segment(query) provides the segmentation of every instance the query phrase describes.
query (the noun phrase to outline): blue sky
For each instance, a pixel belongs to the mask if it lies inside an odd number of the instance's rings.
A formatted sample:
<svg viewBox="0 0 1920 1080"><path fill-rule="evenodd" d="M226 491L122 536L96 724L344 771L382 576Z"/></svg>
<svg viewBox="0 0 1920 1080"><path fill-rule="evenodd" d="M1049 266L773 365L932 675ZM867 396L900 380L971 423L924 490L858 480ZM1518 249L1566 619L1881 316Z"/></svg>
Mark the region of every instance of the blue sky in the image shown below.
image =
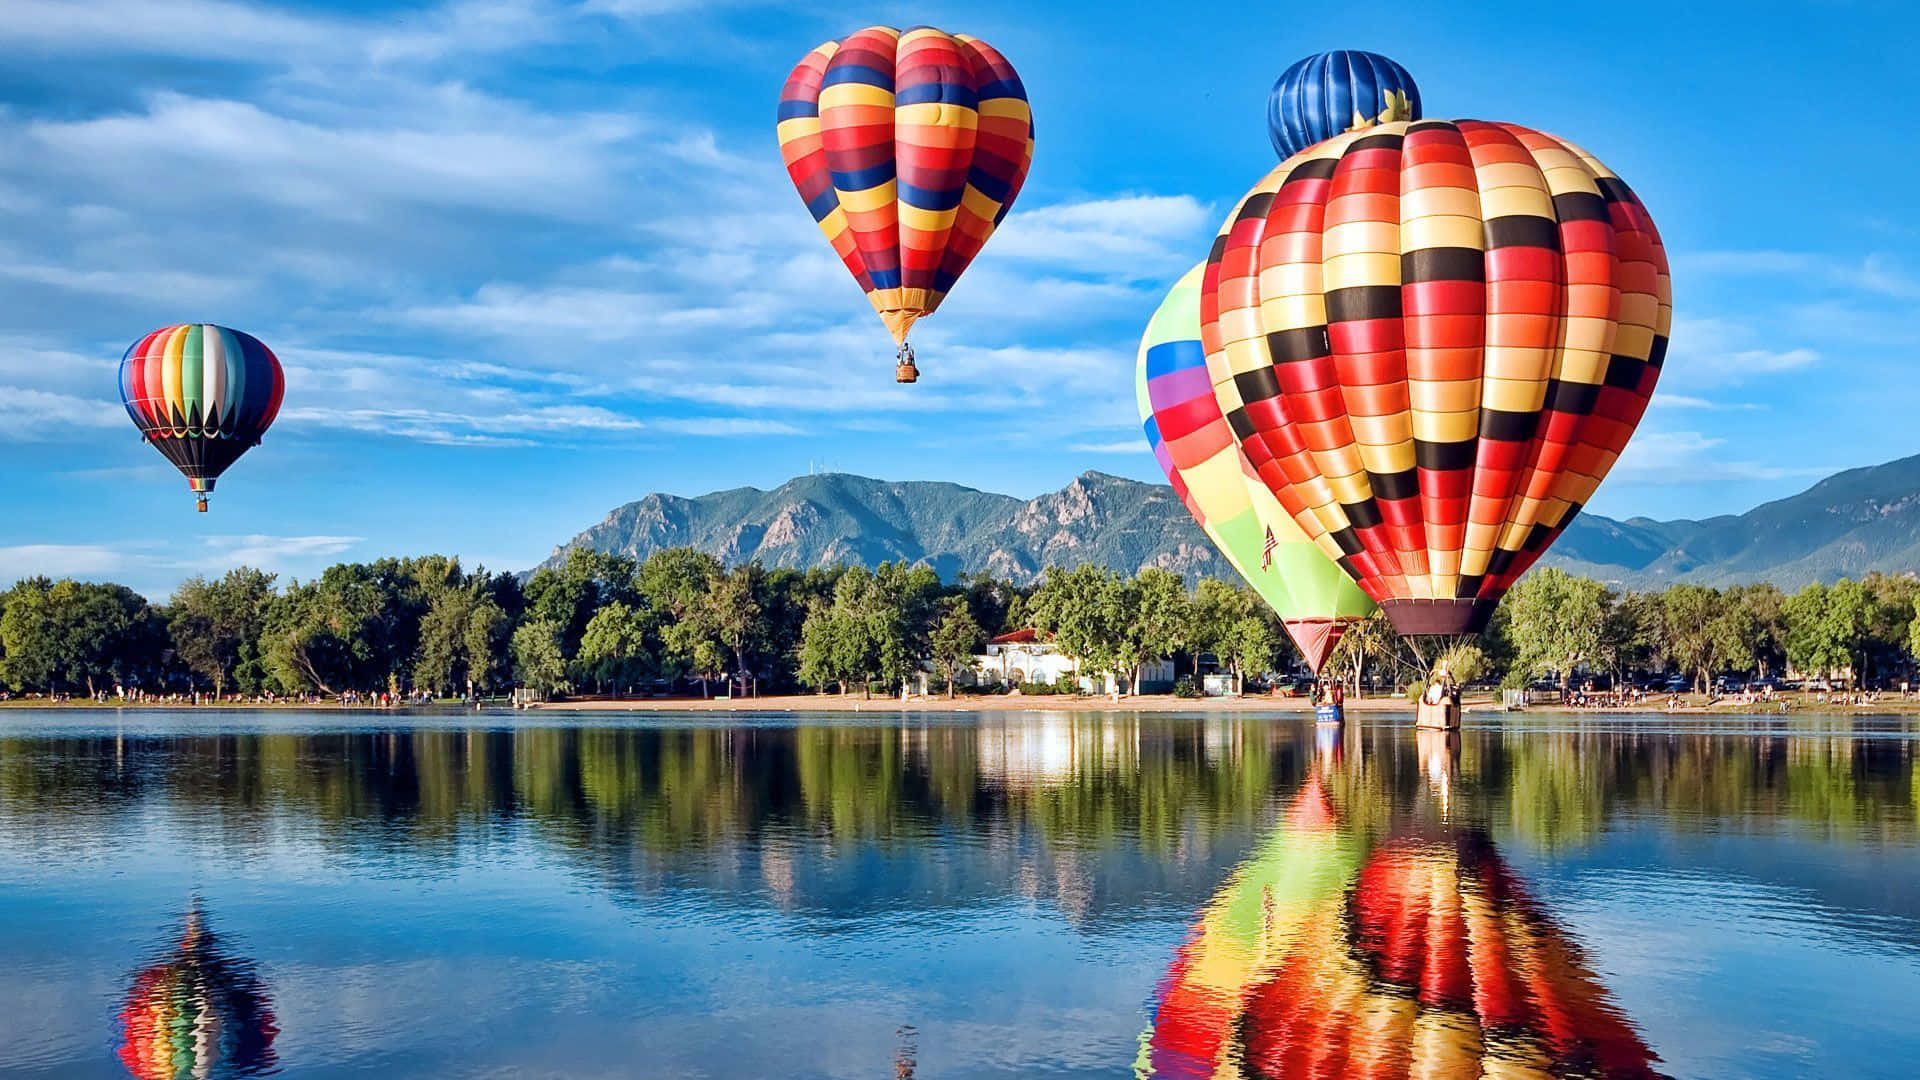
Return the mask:
<svg viewBox="0 0 1920 1080"><path fill-rule="evenodd" d="M245 561L303 577L335 559L437 551L518 570L628 498L750 484L767 488L812 466L1034 495L1090 468L1157 479L1134 419L1130 378L1136 337L1165 287L1200 257L1232 202L1272 164L1262 114L1271 79L1301 54L1341 46L1387 52L1415 73L1430 116L1515 120L1575 139L1630 181L1655 214L1673 259L1677 318L1666 378L1628 456L1593 503L1600 513L1666 517L1738 512L1836 470L1913 453L1920 382L1908 377L1920 338L1920 158L1908 133L1919 13L1889 4L1398 4L1361 23L1342 5L1175 7L1164 3L791 5L677 0L500 0L277 6L219 0L9 0L0 28L0 445L10 497L0 520L0 579L35 572L115 578L162 594L183 576ZM915 331L923 382L893 384L890 342L787 184L771 129L780 83L807 48L864 25L923 23L986 37L1021 70L1036 112L1037 161L1015 210L938 314ZM189 319L236 325L273 345L289 371L286 407L268 439L222 479L212 514L194 515L183 480L134 434L114 395L118 355L149 328Z"/></svg>

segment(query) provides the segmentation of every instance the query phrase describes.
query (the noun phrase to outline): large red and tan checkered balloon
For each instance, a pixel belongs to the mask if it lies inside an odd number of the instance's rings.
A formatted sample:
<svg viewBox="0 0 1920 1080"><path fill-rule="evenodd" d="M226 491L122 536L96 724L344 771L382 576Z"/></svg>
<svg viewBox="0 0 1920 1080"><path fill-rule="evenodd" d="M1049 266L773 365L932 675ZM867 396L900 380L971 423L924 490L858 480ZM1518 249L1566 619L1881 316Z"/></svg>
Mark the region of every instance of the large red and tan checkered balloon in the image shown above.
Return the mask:
<svg viewBox="0 0 1920 1080"><path fill-rule="evenodd" d="M936 309L1011 207L1025 179L1033 154L1033 123L1024 87L1009 61L984 41L927 27L902 30L872 26L810 51L793 70L781 93L777 134L789 175L816 222L901 346L915 321Z"/></svg>
<svg viewBox="0 0 1920 1080"><path fill-rule="evenodd" d="M1319 142L1280 164L1242 199L1216 238L1202 284L1202 340L1216 397L1252 465L1289 515L1387 611L1402 634L1455 634L1481 631L1501 596L1567 526L1618 459L1645 409L1666 355L1672 301L1667 260L1651 218L1630 188L1595 158L1566 141L1510 123L1424 120L1386 123Z"/></svg>

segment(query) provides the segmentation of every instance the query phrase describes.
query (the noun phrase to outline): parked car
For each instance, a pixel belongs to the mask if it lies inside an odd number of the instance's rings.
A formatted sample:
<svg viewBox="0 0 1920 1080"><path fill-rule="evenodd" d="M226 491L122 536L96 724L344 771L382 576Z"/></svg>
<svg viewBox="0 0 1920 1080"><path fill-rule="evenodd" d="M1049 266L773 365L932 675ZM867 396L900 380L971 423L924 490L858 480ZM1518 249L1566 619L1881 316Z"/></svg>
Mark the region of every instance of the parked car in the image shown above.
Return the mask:
<svg viewBox="0 0 1920 1080"><path fill-rule="evenodd" d="M1301 676L1293 679L1286 689L1286 697L1306 697L1312 694L1316 680L1310 676Z"/></svg>
<svg viewBox="0 0 1920 1080"><path fill-rule="evenodd" d="M1691 687L1691 681L1685 675L1673 675L1666 680L1663 689L1670 693L1683 693L1689 691Z"/></svg>

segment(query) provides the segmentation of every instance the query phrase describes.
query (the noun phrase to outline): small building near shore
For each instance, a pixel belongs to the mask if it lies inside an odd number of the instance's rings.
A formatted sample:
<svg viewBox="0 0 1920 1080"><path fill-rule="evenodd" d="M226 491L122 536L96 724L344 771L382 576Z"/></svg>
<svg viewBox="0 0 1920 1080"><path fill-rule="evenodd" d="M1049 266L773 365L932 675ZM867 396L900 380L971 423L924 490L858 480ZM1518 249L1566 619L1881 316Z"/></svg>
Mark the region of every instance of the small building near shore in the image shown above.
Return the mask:
<svg viewBox="0 0 1920 1080"><path fill-rule="evenodd" d="M972 664L975 685L1019 686L1022 682L1055 684L1066 678L1072 678L1084 693L1107 693L1114 689L1114 677L1109 673L1084 674L1080 659L1063 652L1056 643L1046 638L1033 628L1023 628L991 638ZM1174 666L1171 660L1157 659L1144 662L1140 670L1140 684L1133 692L1165 692L1173 689Z"/></svg>

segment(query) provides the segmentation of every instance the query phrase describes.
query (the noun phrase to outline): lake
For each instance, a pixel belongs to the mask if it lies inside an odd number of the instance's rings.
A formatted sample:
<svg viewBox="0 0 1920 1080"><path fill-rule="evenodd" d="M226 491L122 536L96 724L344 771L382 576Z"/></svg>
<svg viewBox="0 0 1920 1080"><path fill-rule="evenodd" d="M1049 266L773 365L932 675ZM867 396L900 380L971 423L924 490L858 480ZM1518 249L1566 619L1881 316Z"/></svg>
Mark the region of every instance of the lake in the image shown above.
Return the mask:
<svg viewBox="0 0 1920 1080"><path fill-rule="evenodd" d="M1920 728L1902 719L1774 717L1708 722L1596 716L1483 721L1450 738L1367 715L1330 730L1296 718L1046 713L832 716L272 713L0 710L0 1076L191 1076L1128 1077L1435 1075L1913 1076L1920 1068Z"/></svg>

